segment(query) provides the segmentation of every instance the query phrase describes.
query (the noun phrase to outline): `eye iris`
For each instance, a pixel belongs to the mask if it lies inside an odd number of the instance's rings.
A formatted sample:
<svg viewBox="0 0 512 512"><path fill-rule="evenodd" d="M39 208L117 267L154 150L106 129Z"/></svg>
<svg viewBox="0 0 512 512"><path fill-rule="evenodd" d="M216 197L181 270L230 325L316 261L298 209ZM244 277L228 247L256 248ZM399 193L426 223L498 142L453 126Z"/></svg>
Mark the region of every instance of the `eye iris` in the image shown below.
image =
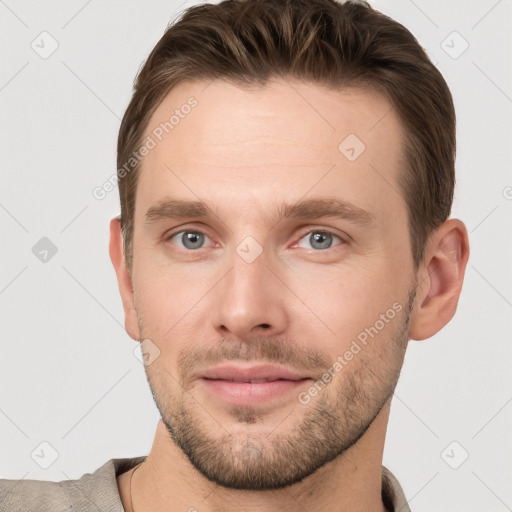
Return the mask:
<svg viewBox="0 0 512 512"><path fill-rule="evenodd" d="M313 248L318 249L324 249L329 247L332 242L332 235L328 233L315 232L310 235L310 241ZM319 243L319 246L315 246L316 243Z"/></svg>
<svg viewBox="0 0 512 512"><path fill-rule="evenodd" d="M189 232L185 232L182 236L182 241L184 246L189 249L193 249L200 248L204 240L204 235L200 233Z"/></svg>

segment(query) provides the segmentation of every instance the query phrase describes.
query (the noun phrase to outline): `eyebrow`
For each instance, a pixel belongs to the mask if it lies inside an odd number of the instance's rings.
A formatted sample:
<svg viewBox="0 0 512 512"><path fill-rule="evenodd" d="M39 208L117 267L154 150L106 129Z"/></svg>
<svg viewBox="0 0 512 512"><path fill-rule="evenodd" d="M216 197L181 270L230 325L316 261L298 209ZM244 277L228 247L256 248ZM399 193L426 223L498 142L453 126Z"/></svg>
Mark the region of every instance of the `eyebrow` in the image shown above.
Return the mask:
<svg viewBox="0 0 512 512"><path fill-rule="evenodd" d="M349 221L366 227L374 222L375 216L371 213L347 202L336 199L324 198L322 199L314 199L302 200L294 204L284 203L279 204L272 213L274 220L278 222L284 219L302 219L307 220L331 217ZM178 200L169 198L164 198L148 209L145 215L145 222L149 224L166 219L200 218L217 217L205 202L199 201Z"/></svg>

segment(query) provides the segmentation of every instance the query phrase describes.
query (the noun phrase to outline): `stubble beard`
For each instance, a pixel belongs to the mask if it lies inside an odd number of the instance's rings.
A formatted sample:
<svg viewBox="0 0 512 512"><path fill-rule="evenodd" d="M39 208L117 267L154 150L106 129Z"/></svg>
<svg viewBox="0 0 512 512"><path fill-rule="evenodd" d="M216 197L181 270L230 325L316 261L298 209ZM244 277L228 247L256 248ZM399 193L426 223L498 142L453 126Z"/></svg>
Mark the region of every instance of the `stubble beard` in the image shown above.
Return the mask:
<svg viewBox="0 0 512 512"><path fill-rule="evenodd" d="M193 384L187 382L185 369L191 365L191 358L180 363L180 387L178 393L171 393L165 383L175 382L169 374L146 367L148 382L161 417L172 439L196 469L209 480L226 488L257 491L278 489L298 483L355 445L368 429L393 394L400 374L409 337L409 328L416 287L409 294L408 302L394 331L384 339L385 332L363 348L329 385L304 405L297 400L291 413L285 414L281 422L285 424L287 416L299 411L293 426L285 431L281 425L265 428L265 416L258 407L231 406L224 412L237 421L230 432L225 419L216 420L214 412L208 410L193 397ZM223 354L230 360L255 360L281 364L290 362L289 355L278 341L263 337L260 343L228 345L230 350L223 348ZM256 433L250 425L263 425ZM245 424L247 429L240 428Z"/></svg>

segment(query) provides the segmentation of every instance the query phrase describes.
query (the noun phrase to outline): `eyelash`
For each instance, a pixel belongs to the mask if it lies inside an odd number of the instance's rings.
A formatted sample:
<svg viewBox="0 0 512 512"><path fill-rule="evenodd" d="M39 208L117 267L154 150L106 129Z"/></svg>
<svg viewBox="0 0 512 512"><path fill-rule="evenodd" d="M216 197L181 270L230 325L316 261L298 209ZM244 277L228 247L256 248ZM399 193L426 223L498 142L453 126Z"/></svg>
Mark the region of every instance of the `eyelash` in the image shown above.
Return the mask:
<svg viewBox="0 0 512 512"><path fill-rule="evenodd" d="M312 251L318 253L323 253L328 251L333 250L347 243L347 239L329 230L321 229L315 228L317 229L311 229L300 236L294 246L294 247L303 239L309 235L313 233L318 233L330 235L334 237L339 239L341 243L336 246L327 248L326 250L318 249L320 250L310 249L307 250ZM165 241L168 242L174 237L184 233L188 233L201 234L211 239L208 234L200 230L196 229L183 229L183 228L166 236L165 237ZM189 253L198 252L206 247L202 247L194 250L193 249L181 248L179 249Z"/></svg>

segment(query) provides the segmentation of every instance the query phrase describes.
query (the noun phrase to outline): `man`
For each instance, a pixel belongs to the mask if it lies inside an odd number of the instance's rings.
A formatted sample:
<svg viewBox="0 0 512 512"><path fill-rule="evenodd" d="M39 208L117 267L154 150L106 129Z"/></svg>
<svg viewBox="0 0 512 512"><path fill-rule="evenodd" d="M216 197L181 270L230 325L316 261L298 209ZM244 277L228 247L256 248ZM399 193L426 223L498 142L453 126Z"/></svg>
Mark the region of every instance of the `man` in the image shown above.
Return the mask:
<svg viewBox="0 0 512 512"><path fill-rule="evenodd" d="M120 129L117 160L122 215L111 220L110 256L118 279L128 335L141 342L148 381L161 417L149 456L110 460L100 469L73 482L3 481L2 510L218 511L223 510L410 511L397 478L381 464L391 402L409 340L430 338L452 319L457 306L469 252L467 230L461 221L449 218L454 188L455 116L449 88L412 35L401 25L363 4L325 0L253 0L192 7L165 33L142 68Z"/></svg>

